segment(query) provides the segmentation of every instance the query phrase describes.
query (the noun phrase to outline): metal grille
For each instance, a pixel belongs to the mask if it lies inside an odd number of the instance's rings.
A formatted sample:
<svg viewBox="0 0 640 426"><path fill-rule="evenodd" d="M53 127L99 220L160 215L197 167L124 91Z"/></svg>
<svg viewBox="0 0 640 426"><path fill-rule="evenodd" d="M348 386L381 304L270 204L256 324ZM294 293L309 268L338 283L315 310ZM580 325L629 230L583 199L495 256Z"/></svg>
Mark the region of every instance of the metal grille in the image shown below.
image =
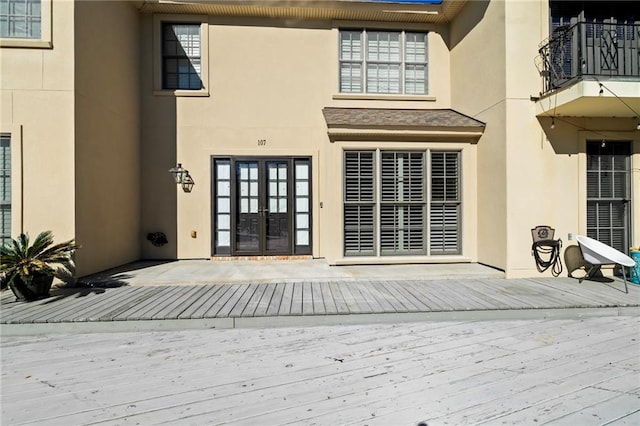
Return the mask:
<svg viewBox="0 0 640 426"><path fill-rule="evenodd" d="M612 142L590 141L587 144L587 235L622 252L626 252L629 246L630 218L629 212L631 188L630 173L630 162L631 146L629 142Z"/></svg>
<svg viewBox="0 0 640 426"><path fill-rule="evenodd" d="M9 242L11 238L11 152L10 137L6 135L1 135L0 138L0 246Z"/></svg>

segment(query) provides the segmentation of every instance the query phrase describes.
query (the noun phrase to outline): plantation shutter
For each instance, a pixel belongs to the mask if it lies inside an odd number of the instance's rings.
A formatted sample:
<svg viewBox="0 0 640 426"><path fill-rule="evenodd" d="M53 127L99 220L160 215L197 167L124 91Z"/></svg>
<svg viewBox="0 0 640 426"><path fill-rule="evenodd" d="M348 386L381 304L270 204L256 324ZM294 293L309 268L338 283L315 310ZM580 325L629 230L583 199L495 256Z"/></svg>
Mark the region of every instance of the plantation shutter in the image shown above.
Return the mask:
<svg viewBox="0 0 640 426"><path fill-rule="evenodd" d="M425 228L424 218L426 205L425 201L424 156L424 152L383 152L381 159L381 186L380 227L380 247L381 255L413 254L425 254L424 234Z"/></svg>
<svg viewBox="0 0 640 426"><path fill-rule="evenodd" d="M631 144L627 142L610 142L603 145L601 141L587 141L587 235L622 252L626 252L629 246L630 230L628 210L631 190L630 167Z"/></svg>
<svg viewBox="0 0 640 426"><path fill-rule="evenodd" d="M1 135L0 138L0 246L10 242L11 234L11 156L10 137L6 135Z"/></svg>
<svg viewBox="0 0 640 426"><path fill-rule="evenodd" d="M431 152L431 192L430 215L430 254L460 254L461 250L460 241L460 212L461 204L460 189L459 152Z"/></svg>
<svg viewBox="0 0 640 426"><path fill-rule="evenodd" d="M353 151L345 151L345 157L344 218L344 249L345 255L375 255L374 230L375 212L374 169L374 151L357 152Z"/></svg>

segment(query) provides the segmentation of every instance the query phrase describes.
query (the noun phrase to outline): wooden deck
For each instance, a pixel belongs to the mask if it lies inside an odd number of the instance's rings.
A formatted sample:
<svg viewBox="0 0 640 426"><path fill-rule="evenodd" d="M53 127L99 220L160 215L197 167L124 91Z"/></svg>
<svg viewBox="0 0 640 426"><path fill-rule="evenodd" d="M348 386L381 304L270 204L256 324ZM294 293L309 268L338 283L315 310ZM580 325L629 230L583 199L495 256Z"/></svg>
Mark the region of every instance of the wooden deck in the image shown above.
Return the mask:
<svg viewBox="0 0 640 426"><path fill-rule="evenodd" d="M628 425L640 425L640 364L639 317L601 317L581 319L543 319L511 321L424 321L411 323L217 330L184 330L165 332L54 334L35 336L1 336L2 358L0 405L2 425L300 425L417 426L421 421L429 425Z"/></svg>
<svg viewBox="0 0 640 426"><path fill-rule="evenodd" d="M1 294L0 324L95 324L114 325L121 322L136 322L138 326L148 325L155 321L166 321L201 320L203 326L221 328L252 326L325 324L430 319L469 319L546 318L564 312L563 316L597 315L640 315L640 286L629 285L629 294L624 293L623 281L616 279L611 282L582 282L568 278L527 279L425 280L419 281L379 280L316 282L150 286L124 286L116 288L76 288L52 290L51 297L30 303L18 303L10 291Z"/></svg>

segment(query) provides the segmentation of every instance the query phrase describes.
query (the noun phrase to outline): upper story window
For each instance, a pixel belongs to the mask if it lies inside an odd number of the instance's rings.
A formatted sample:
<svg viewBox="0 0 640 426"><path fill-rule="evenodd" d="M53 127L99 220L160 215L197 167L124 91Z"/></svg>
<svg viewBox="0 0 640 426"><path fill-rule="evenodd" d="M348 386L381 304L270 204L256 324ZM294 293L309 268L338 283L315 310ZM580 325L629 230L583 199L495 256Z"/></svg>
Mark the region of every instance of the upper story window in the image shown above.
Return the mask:
<svg viewBox="0 0 640 426"><path fill-rule="evenodd" d="M352 30L340 30L340 92L345 93L409 94L414 95L426 95L428 90L428 59L427 33L423 32Z"/></svg>
<svg viewBox="0 0 640 426"><path fill-rule="evenodd" d="M201 90L203 87L202 81L201 52L201 23L163 23L162 28L162 89L169 89L192 90Z"/></svg>
<svg viewBox="0 0 640 426"><path fill-rule="evenodd" d="M0 0L0 38L21 39L41 39L42 33L42 9L41 0Z"/></svg>

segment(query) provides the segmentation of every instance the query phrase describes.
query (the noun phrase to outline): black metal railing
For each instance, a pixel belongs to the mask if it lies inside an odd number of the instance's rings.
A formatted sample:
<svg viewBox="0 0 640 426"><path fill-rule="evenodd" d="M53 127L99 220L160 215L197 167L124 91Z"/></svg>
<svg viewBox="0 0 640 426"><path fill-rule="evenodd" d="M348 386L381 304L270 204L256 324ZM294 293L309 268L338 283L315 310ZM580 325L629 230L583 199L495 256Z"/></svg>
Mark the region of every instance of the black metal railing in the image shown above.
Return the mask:
<svg viewBox="0 0 640 426"><path fill-rule="evenodd" d="M579 22L575 24L558 27L539 50L541 71L544 81L544 93L567 85L584 76L621 77L640 77L640 24Z"/></svg>

